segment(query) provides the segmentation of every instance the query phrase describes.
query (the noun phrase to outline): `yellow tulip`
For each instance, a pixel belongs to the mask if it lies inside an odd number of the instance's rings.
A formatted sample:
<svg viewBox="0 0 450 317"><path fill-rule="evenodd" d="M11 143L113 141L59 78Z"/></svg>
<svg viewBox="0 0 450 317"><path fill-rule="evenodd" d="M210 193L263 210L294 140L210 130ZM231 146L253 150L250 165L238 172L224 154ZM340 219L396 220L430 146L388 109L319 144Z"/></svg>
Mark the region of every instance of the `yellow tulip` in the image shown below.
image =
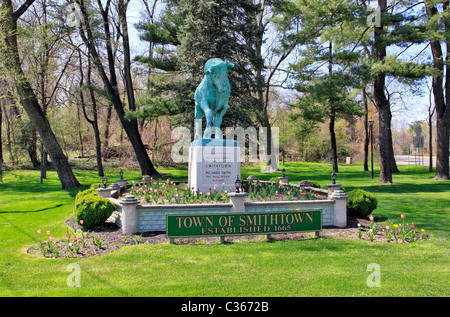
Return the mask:
<svg viewBox="0 0 450 317"><path fill-rule="evenodd" d="M398 228L398 224L394 224L394 228Z"/></svg>

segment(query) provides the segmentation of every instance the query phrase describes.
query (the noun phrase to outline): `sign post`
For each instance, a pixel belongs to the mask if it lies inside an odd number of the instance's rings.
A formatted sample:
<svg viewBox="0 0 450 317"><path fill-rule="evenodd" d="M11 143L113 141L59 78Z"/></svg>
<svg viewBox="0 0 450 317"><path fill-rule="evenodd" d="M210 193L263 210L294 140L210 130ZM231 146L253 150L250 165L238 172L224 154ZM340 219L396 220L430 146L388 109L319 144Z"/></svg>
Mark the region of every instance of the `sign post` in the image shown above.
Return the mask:
<svg viewBox="0 0 450 317"><path fill-rule="evenodd" d="M297 210L293 211L268 212L224 213L202 214L167 214L166 225L166 234L171 240L175 238L221 236L219 237L242 235L267 235L283 233L310 232L317 232L322 230L322 210Z"/></svg>

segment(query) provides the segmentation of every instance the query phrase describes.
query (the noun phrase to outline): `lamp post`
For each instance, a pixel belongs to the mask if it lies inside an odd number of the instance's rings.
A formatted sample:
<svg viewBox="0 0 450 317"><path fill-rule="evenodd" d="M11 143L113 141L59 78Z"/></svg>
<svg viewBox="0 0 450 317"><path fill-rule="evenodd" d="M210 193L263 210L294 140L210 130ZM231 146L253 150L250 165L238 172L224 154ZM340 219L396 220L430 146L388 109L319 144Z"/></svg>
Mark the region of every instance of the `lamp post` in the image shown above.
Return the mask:
<svg viewBox="0 0 450 317"><path fill-rule="evenodd" d="M285 177L285 173L286 171L284 167L283 166L282 173L282 177Z"/></svg>
<svg viewBox="0 0 450 317"><path fill-rule="evenodd" d="M331 175L332 179L332 184L336 184L336 174L334 171Z"/></svg>
<svg viewBox="0 0 450 317"><path fill-rule="evenodd" d="M123 170L120 170L119 174L120 176L121 181L123 178L123 172L124 174Z"/></svg>
<svg viewBox="0 0 450 317"><path fill-rule="evenodd" d="M371 149L371 176L372 180L374 178L373 171L373 131L374 119L370 118L372 119L369 119L370 135Z"/></svg>
<svg viewBox="0 0 450 317"><path fill-rule="evenodd" d="M237 176L237 178L235 182L235 185L236 193L239 193L240 191L241 186L241 182L239 178L239 176Z"/></svg>
<svg viewBox="0 0 450 317"><path fill-rule="evenodd" d="M103 184L103 188L106 188L107 181L107 177L105 175L102 179Z"/></svg>

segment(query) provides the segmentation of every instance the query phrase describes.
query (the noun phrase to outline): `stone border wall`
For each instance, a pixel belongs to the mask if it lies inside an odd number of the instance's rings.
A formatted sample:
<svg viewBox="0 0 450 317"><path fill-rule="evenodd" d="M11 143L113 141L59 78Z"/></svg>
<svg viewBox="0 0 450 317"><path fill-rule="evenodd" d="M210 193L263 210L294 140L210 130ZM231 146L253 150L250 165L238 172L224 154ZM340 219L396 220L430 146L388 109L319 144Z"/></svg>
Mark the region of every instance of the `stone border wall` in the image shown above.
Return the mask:
<svg viewBox="0 0 450 317"><path fill-rule="evenodd" d="M328 190L311 188L312 190L328 195L326 200L282 201L256 202L246 202L247 193L229 193L230 203L216 204L190 204L180 205L176 204L166 205L141 205L139 201L132 195L128 195L123 199L117 199L121 192L127 189L126 183L119 186L113 184L106 189L97 189L100 196L106 197L116 205L117 209L109 219L116 223L122 230L123 234L129 234L156 231L166 231L166 214L202 214L234 212L257 212L290 211L298 209L302 210L315 209L322 209L322 226L330 226L345 227L347 224L347 210L346 206L348 197L343 190L339 190L340 184L327 184Z"/></svg>

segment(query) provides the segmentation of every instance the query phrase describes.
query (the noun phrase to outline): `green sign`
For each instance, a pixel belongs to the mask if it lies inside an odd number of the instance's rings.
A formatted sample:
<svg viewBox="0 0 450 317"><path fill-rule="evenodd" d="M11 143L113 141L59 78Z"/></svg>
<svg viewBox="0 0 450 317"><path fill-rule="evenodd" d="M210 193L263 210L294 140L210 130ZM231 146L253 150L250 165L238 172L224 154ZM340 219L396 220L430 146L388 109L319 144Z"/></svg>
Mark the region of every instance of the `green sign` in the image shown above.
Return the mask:
<svg viewBox="0 0 450 317"><path fill-rule="evenodd" d="M166 235L170 238L193 237L216 236L263 234L292 233L297 232L318 231L322 231L322 210L298 210L294 211L270 212L228 213L200 214L167 214L166 225Z"/></svg>

